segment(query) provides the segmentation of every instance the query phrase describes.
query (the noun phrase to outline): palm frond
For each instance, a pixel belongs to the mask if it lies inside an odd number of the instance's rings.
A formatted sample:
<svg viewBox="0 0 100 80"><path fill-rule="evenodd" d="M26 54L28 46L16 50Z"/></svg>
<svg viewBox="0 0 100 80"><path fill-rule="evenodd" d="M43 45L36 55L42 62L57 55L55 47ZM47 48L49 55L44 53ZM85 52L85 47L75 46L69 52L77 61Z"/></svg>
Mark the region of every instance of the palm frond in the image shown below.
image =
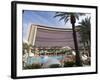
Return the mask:
<svg viewBox="0 0 100 80"><path fill-rule="evenodd" d="M68 22L69 18L69 16L65 16L67 17L64 19L65 24Z"/></svg>
<svg viewBox="0 0 100 80"><path fill-rule="evenodd" d="M58 17L66 15L66 13L64 12L56 12L54 17Z"/></svg>
<svg viewBox="0 0 100 80"><path fill-rule="evenodd" d="M77 18L79 21L79 16L85 15L85 13L79 13L67 12L56 12L54 18L59 17L60 18L59 21L64 20L65 24L67 23L71 16L74 16L76 20Z"/></svg>
<svg viewBox="0 0 100 80"><path fill-rule="evenodd" d="M59 21L63 20L64 18L65 20L65 16L61 16L63 17L60 17Z"/></svg>
<svg viewBox="0 0 100 80"><path fill-rule="evenodd" d="M90 17L88 18L86 18L79 23L80 25L80 32L79 33L81 37L80 36L81 40L81 41L85 42L90 41L90 29L91 25L90 21Z"/></svg>

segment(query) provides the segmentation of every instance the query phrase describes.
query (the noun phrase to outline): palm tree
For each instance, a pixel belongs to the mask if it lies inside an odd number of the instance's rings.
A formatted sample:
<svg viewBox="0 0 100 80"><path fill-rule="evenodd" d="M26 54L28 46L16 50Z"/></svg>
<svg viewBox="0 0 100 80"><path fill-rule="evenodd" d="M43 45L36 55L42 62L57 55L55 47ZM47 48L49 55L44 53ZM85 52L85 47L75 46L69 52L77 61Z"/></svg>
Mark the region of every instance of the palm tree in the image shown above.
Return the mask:
<svg viewBox="0 0 100 80"><path fill-rule="evenodd" d="M64 20L65 24L68 22L69 19L71 24L72 24L73 36L74 43L76 55L76 65L78 66L82 66L82 65L79 52L78 47L77 41L77 37L75 27L76 19L80 20L79 19L79 16L85 15L82 13L75 13L61 12L56 12L56 15L53 17L60 17L59 21L62 20Z"/></svg>
<svg viewBox="0 0 100 80"><path fill-rule="evenodd" d="M80 39L82 40L79 40L83 43L84 49L87 48L88 48L89 55L90 57L90 43L91 45L90 38L90 34L91 36L90 31L91 24L90 21L91 18L90 17L88 18L89 17L86 18L79 23L80 25L79 24L80 29L79 33L80 35Z"/></svg>

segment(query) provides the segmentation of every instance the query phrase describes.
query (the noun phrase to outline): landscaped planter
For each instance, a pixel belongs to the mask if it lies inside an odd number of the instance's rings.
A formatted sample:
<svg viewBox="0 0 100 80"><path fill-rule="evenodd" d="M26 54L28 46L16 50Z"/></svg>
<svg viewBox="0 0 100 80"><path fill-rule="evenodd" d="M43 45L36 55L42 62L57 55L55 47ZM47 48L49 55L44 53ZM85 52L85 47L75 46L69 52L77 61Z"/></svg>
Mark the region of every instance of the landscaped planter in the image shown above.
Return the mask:
<svg viewBox="0 0 100 80"><path fill-rule="evenodd" d="M75 63L76 62L64 62L64 67L73 67Z"/></svg>
<svg viewBox="0 0 100 80"><path fill-rule="evenodd" d="M33 65L28 65L25 67L23 68L26 69L40 69L41 67L41 65L39 64L31 64Z"/></svg>
<svg viewBox="0 0 100 80"><path fill-rule="evenodd" d="M50 65L50 68L55 68L62 67L58 64L54 64Z"/></svg>

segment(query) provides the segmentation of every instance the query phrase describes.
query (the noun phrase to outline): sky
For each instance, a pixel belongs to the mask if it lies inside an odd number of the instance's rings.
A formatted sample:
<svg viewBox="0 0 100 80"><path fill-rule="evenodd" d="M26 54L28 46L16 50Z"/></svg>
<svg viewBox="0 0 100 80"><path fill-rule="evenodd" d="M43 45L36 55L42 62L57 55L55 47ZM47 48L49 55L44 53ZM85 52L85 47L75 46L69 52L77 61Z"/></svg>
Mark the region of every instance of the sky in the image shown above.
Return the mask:
<svg viewBox="0 0 100 80"><path fill-rule="evenodd" d="M24 10L23 14L22 15L22 19L23 29L22 33L23 35L23 39L26 39L27 37L28 31L30 27L31 24L45 25L46 26L60 28L72 28L70 22L69 21L65 24L63 20L59 21L59 17L54 18L56 12L50 11L36 11L28 10ZM91 16L89 14L87 15L79 18L81 19L78 21L76 21L76 25L78 25L79 22L83 19L88 16Z"/></svg>

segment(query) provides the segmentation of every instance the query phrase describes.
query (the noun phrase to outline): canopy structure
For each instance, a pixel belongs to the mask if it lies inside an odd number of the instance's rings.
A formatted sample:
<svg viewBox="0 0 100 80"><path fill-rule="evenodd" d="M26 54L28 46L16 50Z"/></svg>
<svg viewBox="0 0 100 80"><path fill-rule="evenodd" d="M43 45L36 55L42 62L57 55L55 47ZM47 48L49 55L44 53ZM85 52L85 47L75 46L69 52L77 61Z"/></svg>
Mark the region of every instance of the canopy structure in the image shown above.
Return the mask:
<svg viewBox="0 0 100 80"><path fill-rule="evenodd" d="M53 47L57 46L62 47L68 46L74 49L73 35L71 34L73 33L72 30L73 29L65 28L57 28L44 26L40 25L36 25L32 24L30 28L28 39L28 43L36 46L47 47ZM77 32L77 36L78 42L80 38L79 37L78 30Z"/></svg>

